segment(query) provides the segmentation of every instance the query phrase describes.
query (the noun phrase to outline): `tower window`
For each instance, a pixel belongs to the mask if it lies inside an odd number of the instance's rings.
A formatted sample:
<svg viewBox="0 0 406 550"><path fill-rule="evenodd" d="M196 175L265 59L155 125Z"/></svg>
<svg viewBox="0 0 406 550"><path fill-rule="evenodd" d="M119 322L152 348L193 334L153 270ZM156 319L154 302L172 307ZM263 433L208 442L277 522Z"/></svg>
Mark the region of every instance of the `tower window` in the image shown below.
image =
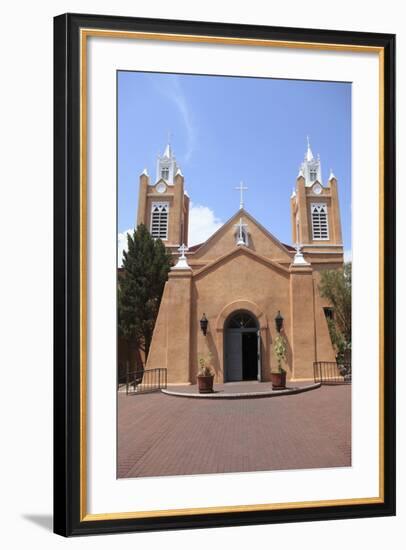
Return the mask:
<svg viewBox="0 0 406 550"><path fill-rule="evenodd" d="M165 180L168 180L169 178L169 167L163 167L161 170L161 178Z"/></svg>
<svg viewBox="0 0 406 550"><path fill-rule="evenodd" d="M329 240L328 226L327 209L327 204L312 204L311 207L312 227L313 237L314 240Z"/></svg>
<svg viewBox="0 0 406 550"><path fill-rule="evenodd" d="M317 177L317 169L315 168L310 168L309 173L310 181L312 182L316 181Z"/></svg>
<svg viewBox="0 0 406 550"><path fill-rule="evenodd" d="M168 203L153 203L151 213L151 234L153 238L159 238L163 240L168 240L168 215L169 207Z"/></svg>

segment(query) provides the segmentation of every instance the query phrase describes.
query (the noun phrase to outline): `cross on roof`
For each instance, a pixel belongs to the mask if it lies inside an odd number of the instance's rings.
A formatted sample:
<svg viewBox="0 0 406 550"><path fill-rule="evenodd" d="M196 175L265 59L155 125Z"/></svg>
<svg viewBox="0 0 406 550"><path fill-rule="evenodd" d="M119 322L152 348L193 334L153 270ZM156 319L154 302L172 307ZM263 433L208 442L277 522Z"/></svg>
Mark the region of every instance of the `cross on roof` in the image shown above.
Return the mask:
<svg viewBox="0 0 406 550"><path fill-rule="evenodd" d="M178 250L181 254L180 259L184 259L186 258L185 253L186 252L189 250L187 246L184 244L182 244L178 249Z"/></svg>
<svg viewBox="0 0 406 550"><path fill-rule="evenodd" d="M240 192L240 208L241 210L244 206L243 195L243 191L248 189L248 187L243 186L243 182L240 182L240 185L237 187L235 187L235 190L239 190Z"/></svg>

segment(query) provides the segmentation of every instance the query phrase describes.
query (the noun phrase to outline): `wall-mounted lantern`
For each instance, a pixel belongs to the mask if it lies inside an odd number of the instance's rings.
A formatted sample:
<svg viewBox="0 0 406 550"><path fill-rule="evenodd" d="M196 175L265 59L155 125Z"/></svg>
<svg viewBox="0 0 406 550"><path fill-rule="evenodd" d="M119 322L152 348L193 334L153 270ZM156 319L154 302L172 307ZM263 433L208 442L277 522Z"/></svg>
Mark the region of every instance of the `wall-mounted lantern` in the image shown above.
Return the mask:
<svg viewBox="0 0 406 550"><path fill-rule="evenodd" d="M284 319L279 310L275 318L275 323L277 332L280 333L283 327L283 323Z"/></svg>
<svg viewBox="0 0 406 550"><path fill-rule="evenodd" d="M201 319L200 320L200 327L204 336L206 336L208 325L208 320L205 315L205 313L203 313L203 315Z"/></svg>

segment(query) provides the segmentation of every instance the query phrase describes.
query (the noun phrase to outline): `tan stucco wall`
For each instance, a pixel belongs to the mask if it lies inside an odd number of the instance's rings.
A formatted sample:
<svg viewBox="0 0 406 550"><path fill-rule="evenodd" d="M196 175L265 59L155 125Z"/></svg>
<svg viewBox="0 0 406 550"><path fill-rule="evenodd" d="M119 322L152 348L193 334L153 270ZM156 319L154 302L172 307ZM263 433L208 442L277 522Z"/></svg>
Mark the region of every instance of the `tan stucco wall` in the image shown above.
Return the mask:
<svg viewBox="0 0 406 550"><path fill-rule="evenodd" d="M279 309L284 317L284 332L288 345L288 360L285 366L289 379L313 379L313 361L318 360L335 360L323 310L325 303L318 295L318 272L311 267L306 268L284 267L266 259L247 249L234 247L234 251L219 261L214 262L200 272L184 271L172 271L165 289L149 355L147 368L167 367L169 383L195 383L198 366L198 355L211 352L216 383L224 382L224 326L229 314L242 309L251 312L259 321L261 338L261 373L263 381L269 380L271 369L276 366L272 345L277 334L274 319ZM203 335L200 329L200 320L204 312L209 322L207 336Z"/></svg>
<svg viewBox="0 0 406 550"><path fill-rule="evenodd" d="M289 323L289 278L288 273L269 265L250 255L243 250L238 250L234 256L228 258L193 279L192 331L191 376L193 382L197 371L197 358L199 353L212 352L215 360L213 365L216 372L216 380L222 383L224 379L223 343L224 337L224 322L218 326L217 320L222 311L231 303L235 303L234 312L241 308L240 302L245 303L247 310L257 317L262 313L267 320L266 325L267 329L262 332L262 344L267 350L276 333L273 320L278 310L281 310ZM268 354L262 357L262 379L269 379L272 358ZM209 321L209 329L206 338L200 331L199 322L204 312Z"/></svg>
<svg viewBox="0 0 406 550"><path fill-rule="evenodd" d="M315 338L314 294L313 278L311 268L304 268L292 268L290 280L290 298L291 326L292 338L291 342L292 352L293 376L295 379L310 378L313 376L313 363L315 360L315 349L316 345Z"/></svg>
<svg viewBox="0 0 406 550"><path fill-rule="evenodd" d="M181 384L190 382L190 373L191 329L190 325L191 313L191 287L192 275L191 271L172 270L165 287L151 345L150 351L147 362L147 368L168 368L168 383L177 383Z"/></svg>

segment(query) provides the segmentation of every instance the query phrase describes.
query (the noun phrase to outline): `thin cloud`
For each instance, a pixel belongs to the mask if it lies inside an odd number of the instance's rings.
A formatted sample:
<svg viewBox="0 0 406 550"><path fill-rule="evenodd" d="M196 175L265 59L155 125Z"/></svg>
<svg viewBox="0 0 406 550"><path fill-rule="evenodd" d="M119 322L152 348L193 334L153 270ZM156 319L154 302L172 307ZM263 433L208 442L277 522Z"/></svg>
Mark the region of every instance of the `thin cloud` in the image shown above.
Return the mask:
<svg viewBox="0 0 406 550"><path fill-rule="evenodd" d="M344 262L352 262L352 250L344 250Z"/></svg>
<svg viewBox="0 0 406 550"><path fill-rule="evenodd" d="M180 79L175 75L170 75L169 74L164 86L158 86L156 79L152 80L157 91L163 95L169 100L173 102L177 108L180 114L184 124L186 133L186 149L184 157L185 162L189 161L195 149L197 141L197 135L196 128L193 122L193 115L181 85Z"/></svg>

